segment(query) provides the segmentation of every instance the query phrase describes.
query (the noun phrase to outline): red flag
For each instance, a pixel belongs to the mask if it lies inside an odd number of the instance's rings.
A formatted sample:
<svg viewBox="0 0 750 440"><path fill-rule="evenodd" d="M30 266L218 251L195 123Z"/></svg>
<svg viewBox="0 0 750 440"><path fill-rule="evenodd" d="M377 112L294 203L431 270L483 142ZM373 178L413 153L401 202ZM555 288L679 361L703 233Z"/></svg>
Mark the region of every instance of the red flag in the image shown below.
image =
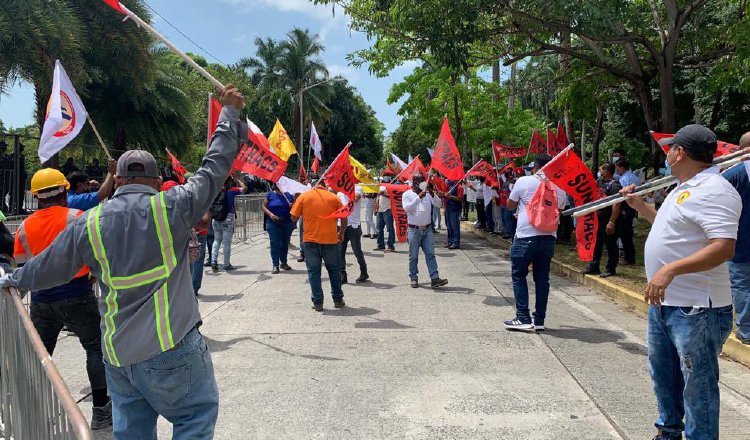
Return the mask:
<svg viewBox="0 0 750 440"><path fill-rule="evenodd" d="M430 171L430 181L433 185L436 191L443 193L446 193L448 190L447 184L445 180L441 177L436 175L433 175Z"/></svg>
<svg viewBox="0 0 750 440"><path fill-rule="evenodd" d="M496 163L499 163L503 161L503 158L512 158L525 157L527 154L527 148L515 148L506 146L498 142L493 140L492 143L493 155Z"/></svg>
<svg viewBox="0 0 750 440"><path fill-rule="evenodd" d="M272 150L269 141L259 128L251 121L247 118L248 130L248 138L251 142L261 146L268 150Z"/></svg>
<svg viewBox="0 0 750 440"><path fill-rule="evenodd" d="M394 166L390 162L388 158L385 170L383 171L383 175L390 175L394 176L399 173L398 172Z"/></svg>
<svg viewBox="0 0 750 440"><path fill-rule="evenodd" d="M448 119L445 118L442 126L440 135L435 146L432 164L433 168L440 172L444 176L451 180L460 180L464 178L464 172L461 158L450 130Z"/></svg>
<svg viewBox="0 0 750 440"><path fill-rule="evenodd" d="M343 193L347 197L349 201L346 206L331 214L322 218L344 218L348 217L354 204L355 190L355 185L358 181L355 176L354 171L349 160L349 146L347 145L328 168L324 176L327 184L334 192Z"/></svg>
<svg viewBox="0 0 750 440"><path fill-rule="evenodd" d="M185 180L184 177L187 171L182 165L178 159L167 149L167 152L170 158L174 174L180 184L183 184Z"/></svg>
<svg viewBox="0 0 750 440"><path fill-rule="evenodd" d="M307 172L306 171L304 166L301 162L300 164L299 173L299 182L306 184L308 180Z"/></svg>
<svg viewBox="0 0 750 440"><path fill-rule="evenodd" d="M416 171L421 171L422 175L426 177L427 175L426 169L420 159L418 155L413 161L408 164L408 165L394 180L404 181L412 179Z"/></svg>
<svg viewBox="0 0 750 440"><path fill-rule="evenodd" d="M238 170L276 183L284 174L288 164L270 150L256 144L244 144L233 164L232 170Z"/></svg>
<svg viewBox="0 0 750 440"><path fill-rule="evenodd" d="M573 197L577 205L580 205L594 201L601 197L596 181L590 170L571 148L567 148L541 169L547 178L560 188ZM580 260L588 262L592 260L596 240L598 225L598 214L594 212L578 218L576 229L576 238Z"/></svg>
<svg viewBox="0 0 750 440"><path fill-rule="evenodd" d="M214 98L211 94L209 94L208 111L208 128L207 145L210 145L211 140L219 120L220 115L223 107L219 101Z"/></svg>
<svg viewBox="0 0 750 440"><path fill-rule="evenodd" d="M551 128L548 128L547 131L546 147L547 147L545 151L549 154L554 154L553 151L555 150L557 143L557 138L554 132Z"/></svg>
<svg viewBox="0 0 750 440"><path fill-rule="evenodd" d="M403 193L410 189L409 185L384 184L391 202L391 208L395 224L397 240L401 243L406 242L408 230L408 218L402 204L402 197Z"/></svg>
<svg viewBox="0 0 750 440"><path fill-rule="evenodd" d="M314 173L318 174L320 171L320 163L318 157L316 156L314 160L312 166L311 164L311 169Z"/></svg>
<svg viewBox="0 0 750 440"><path fill-rule="evenodd" d="M733 153L739 150L740 146L722 141L717 141L717 150L713 157L718 157ZM667 138L671 138L675 136L674 134L662 133L650 131L651 136L657 143L661 140ZM661 146L661 147L665 154L670 150L670 146L668 145Z"/></svg>
<svg viewBox="0 0 750 440"><path fill-rule="evenodd" d="M546 146L547 147L545 139L541 136L537 130L534 130L531 139L529 147L529 152L533 154L538 154L547 152Z"/></svg>
<svg viewBox="0 0 750 440"><path fill-rule="evenodd" d="M491 164L483 160L478 161L465 175L472 176L479 176L484 177L488 186L493 186L497 183L496 172L494 168Z"/></svg>
<svg viewBox="0 0 750 440"><path fill-rule="evenodd" d="M498 170L498 175L504 175L506 171L511 170L513 170L515 167L515 163L512 161L511 161Z"/></svg>
<svg viewBox="0 0 750 440"><path fill-rule="evenodd" d="M103 0L108 6L124 15L126 15L125 11L122 8L118 0Z"/></svg>
<svg viewBox="0 0 750 440"><path fill-rule="evenodd" d="M569 143L565 129L561 122L558 122L557 133L556 140L557 138L557 148L556 153L559 153L567 147Z"/></svg>

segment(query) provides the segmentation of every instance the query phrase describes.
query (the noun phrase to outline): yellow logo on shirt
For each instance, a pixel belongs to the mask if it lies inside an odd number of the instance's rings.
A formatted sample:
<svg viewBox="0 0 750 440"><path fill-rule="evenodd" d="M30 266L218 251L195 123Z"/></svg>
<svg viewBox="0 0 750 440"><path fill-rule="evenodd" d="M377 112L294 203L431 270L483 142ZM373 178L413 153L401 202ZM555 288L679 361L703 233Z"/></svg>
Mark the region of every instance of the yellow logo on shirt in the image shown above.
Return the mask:
<svg viewBox="0 0 750 440"><path fill-rule="evenodd" d="M677 205L680 205L689 198L691 194L690 193L689 191L685 191L680 194L679 195L676 202Z"/></svg>

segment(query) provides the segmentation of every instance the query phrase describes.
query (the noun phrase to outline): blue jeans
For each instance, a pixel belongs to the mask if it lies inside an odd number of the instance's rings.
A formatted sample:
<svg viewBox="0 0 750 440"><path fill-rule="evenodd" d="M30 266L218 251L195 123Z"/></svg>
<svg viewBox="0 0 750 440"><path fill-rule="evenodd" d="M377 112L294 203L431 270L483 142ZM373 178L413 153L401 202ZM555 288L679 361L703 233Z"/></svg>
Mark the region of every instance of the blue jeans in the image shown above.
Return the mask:
<svg viewBox="0 0 750 440"><path fill-rule="evenodd" d="M394 222L391 209L377 213L377 219L378 239L377 237L378 248L385 249L386 244L384 234L384 229L387 225L388 231L388 237L387 244L389 249L394 249L395 245L395 231Z"/></svg>
<svg viewBox="0 0 750 440"><path fill-rule="evenodd" d="M746 344L750 344L750 262L744 263L740 263L728 262L729 270L737 328L737 335L740 340Z"/></svg>
<svg viewBox="0 0 750 440"><path fill-rule="evenodd" d="M687 439L715 440L719 439L720 394L719 385L719 354L732 329L732 306L711 309L684 307L650 306L648 320L648 359L654 390L657 400L659 416L654 425L664 433L677 437L684 430Z"/></svg>
<svg viewBox="0 0 750 440"><path fill-rule="evenodd" d="M324 300L321 278L322 265L325 264L326 269L329 276L333 300L336 302L343 300L344 295L342 289L340 266L340 244L322 244L306 242L302 245L305 251L306 264L308 273L308 279L311 289L311 299L314 304L323 304Z"/></svg>
<svg viewBox="0 0 750 440"><path fill-rule="evenodd" d="M432 219L433 227L438 229L441 225L441 208L440 208L433 206L432 211Z"/></svg>
<svg viewBox="0 0 750 440"><path fill-rule="evenodd" d="M514 215L514 211L510 210L505 207L502 207L502 218L504 231L504 235L512 237L515 235L516 225L517 220Z"/></svg>
<svg viewBox="0 0 750 440"><path fill-rule="evenodd" d="M198 293L202 285L202 280L204 271L203 264L205 258L207 242L207 236L203 235L196 235L200 243L199 256L197 260L192 263L191 272L193 289L195 294L199 294Z"/></svg>
<svg viewBox="0 0 750 440"><path fill-rule="evenodd" d="M418 280L418 263L419 249L421 248L425 255L426 262L430 277L433 280L439 278L438 267L434 249L434 238L432 229L428 227L425 229L408 228L408 233L409 259L409 275L411 280Z"/></svg>
<svg viewBox="0 0 750 440"><path fill-rule="evenodd" d="M232 238L234 230L234 217L232 213L230 215L225 221L219 221L213 220L212 224L214 232L214 239L212 251L212 263L215 264L218 262L218 256L220 247L223 247L223 263L224 269L230 265L231 249Z"/></svg>
<svg viewBox="0 0 750 440"><path fill-rule="evenodd" d="M460 218L461 212L459 211L446 210L446 225L448 237L448 245L458 247L460 246L461 231L460 230Z"/></svg>
<svg viewBox="0 0 750 440"><path fill-rule="evenodd" d="M270 240L270 250L272 262L272 267L276 268L280 266L280 264L287 264L288 249L292 233L294 229L294 224L290 219L282 220L278 223L271 220L272 219L266 219L266 231L268 232Z"/></svg>
<svg viewBox="0 0 750 440"><path fill-rule="evenodd" d="M212 439L218 415L219 395L210 353L204 339L197 329L192 329L174 349L159 354L148 360L124 367L105 366L106 377L113 406L113 433L117 440L135 439L157 439L157 419L159 414L173 424L173 439Z"/></svg>
<svg viewBox="0 0 750 440"><path fill-rule="evenodd" d="M510 253L512 266L512 282L516 306L516 316L522 323L531 323L532 321L529 310L529 296L527 278L529 265L533 263L533 276L536 292L534 319L534 325L544 325L550 286L549 278L551 261L554 254L556 238L549 235L541 235L525 238L514 238Z"/></svg>

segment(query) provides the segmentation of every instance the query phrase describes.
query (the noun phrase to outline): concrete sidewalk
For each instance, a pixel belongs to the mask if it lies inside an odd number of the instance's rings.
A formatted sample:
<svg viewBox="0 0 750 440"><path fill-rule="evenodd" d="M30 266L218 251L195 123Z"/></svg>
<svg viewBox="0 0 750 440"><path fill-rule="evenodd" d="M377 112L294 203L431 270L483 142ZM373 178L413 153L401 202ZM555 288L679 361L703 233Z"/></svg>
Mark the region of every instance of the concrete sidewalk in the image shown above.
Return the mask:
<svg viewBox="0 0 750 440"><path fill-rule="evenodd" d="M651 439L656 409L646 362L645 321L595 292L561 278L553 277L546 332L542 334L513 333L501 329L501 321L514 316L508 252L499 250L486 241L464 234L464 249L455 251L438 250L439 273L451 282L439 290L428 289L425 263L420 262L422 289L413 289L408 286L406 244L397 244L398 254L374 253L375 241L363 239L372 283L344 286L347 309L333 309L325 278L326 312L312 312L304 265L289 259L294 271L271 276L267 237L259 235L254 242L236 247L231 262L240 268L233 273L206 274L199 302L204 319L202 330L210 345L221 394L220 414L216 432L216 439L603 439ZM722 360L722 439L750 439L750 371L736 363ZM63 337L53 358L77 399L88 393L83 352L75 337ZM359 274L352 254L348 256L350 280ZM160 421L160 438L171 437L171 426ZM90 417L90 402L83 401L83 412ZM108 438L112 434L98 433L97 438ZM435 241L443 243L445 230Z"/></svg>

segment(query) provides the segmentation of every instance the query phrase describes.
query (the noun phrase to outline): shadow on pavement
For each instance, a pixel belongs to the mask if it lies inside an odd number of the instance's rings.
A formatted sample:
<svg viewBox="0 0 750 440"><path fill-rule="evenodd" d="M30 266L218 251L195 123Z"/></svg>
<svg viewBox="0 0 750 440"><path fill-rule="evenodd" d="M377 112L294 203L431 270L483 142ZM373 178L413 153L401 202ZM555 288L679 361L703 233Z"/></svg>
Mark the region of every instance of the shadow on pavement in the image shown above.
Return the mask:
<svg viewBox="0 0 750 440"><path fill-rule="evenodd" d="M198 298L200 302L209 302L207 303L215 302L219 302L234 301L240 299L244 296L244 292L239 294L227 295L211 295L201 294Z"/></svg>
<svg viewBox="0 0 750 440"><path fill-rule="evenodd" d="M443 287L432 289L437 293L450 293L467 294L471 294L475 293L475 289L469 288L450 286ZM423 287L430 288L429 284Z"/></svg>
<svg viewBox="0 0 750 440"><path fill-rule="evenodd" d="M388 290L392 289L396 287L396 285L384 283L378 283L370 281L367 282L354 285L359 286L381 290Z"/></svg>
<svg viewBox="0 0 750 440"><path fill-rule="evenodd" d="M383 329L396 330L413 328L415 327L407 325L391 320L381 320L376 318L372 318L376 322L361 322L355 323L354 328L375 329Z"/></svg>
<svg viewBox="0 0 750 440"><path fill-rule="evenodd" d="M374 315L380 313L380 310L375 309L366 307L361 307L357 308L353 307L346 307L339 309L326 309L320 313L324 315L339 316L350 316L354 317L361 316L369 316Z"/></svg>
<svg viewBox="0 0 750 440"><path fill-rule="evenodd" d="M491 306L500 307L504 307L508 306L513 305L511 301L503 297L495 296L488 296L483 300L483 304Z"/></svg>

